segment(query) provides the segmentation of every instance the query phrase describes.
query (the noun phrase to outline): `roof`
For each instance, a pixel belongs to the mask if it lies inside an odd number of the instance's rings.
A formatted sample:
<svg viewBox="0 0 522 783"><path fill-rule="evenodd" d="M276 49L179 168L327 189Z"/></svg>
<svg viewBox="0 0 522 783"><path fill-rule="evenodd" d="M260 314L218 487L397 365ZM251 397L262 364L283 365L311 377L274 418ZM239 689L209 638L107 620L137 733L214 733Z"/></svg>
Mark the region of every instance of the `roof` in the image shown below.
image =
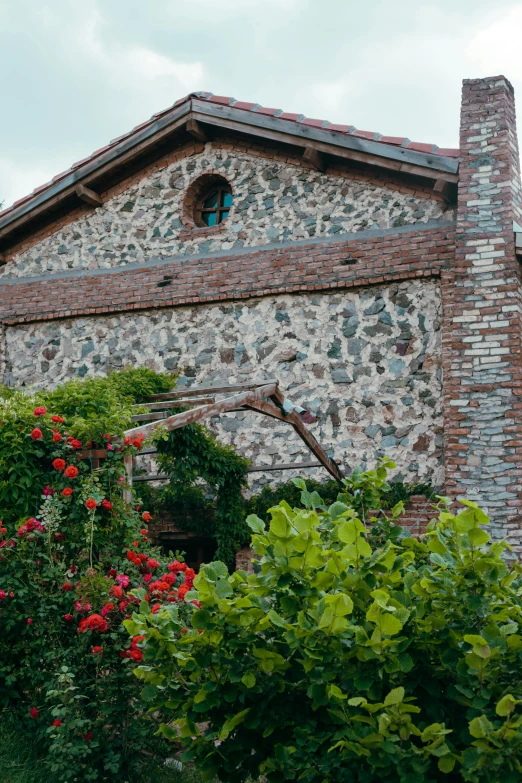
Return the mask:
<svg viewBox="0 0 522 783"><path fill-rule="evenodd" d="M459 157L459 149L438 147L432 143L423 143L411 141L405 137L386 136L376 132L359 129L352 125L335 124L325 120L306 117L301 114L289 113L279 109L264 107L256 103L241 101L232 98L201 91L191 93L175 102L172 106L155 114L148 120L138 125L128 132L114 139L110 143L71 165L68 169L56 175L52 180L37 187L31 193L15 202L9 207L0 212L0 230L10 223L12 212L13 220L24 210L22 206L29 202L41 203L45 200L47 191L56 193L56 185L66 179L71 181L71 175L77 173L76 182L80 181L83 170L87 168L91 171L98 158L106 158L108 153L121 147L128 149L133 138L140 139L148 129L153 129L162 125L161 120L185 105L190 109L193 103L201 108L207 103L209 112L212 106L216 109L233 109L231 113L248 125L260 125L262 119L270 120L285 132L309 135L315 130L328 132L328 140L331 145L342 144L345 139L362 140L356 149L362 144L374 154L388 157L385 150L400 150L403 154L408 151L410 161L429 155L432 167L450 172L457 172L458 160L451 166L451 160ZM444 159L448 163L442 166Z"/></svg>

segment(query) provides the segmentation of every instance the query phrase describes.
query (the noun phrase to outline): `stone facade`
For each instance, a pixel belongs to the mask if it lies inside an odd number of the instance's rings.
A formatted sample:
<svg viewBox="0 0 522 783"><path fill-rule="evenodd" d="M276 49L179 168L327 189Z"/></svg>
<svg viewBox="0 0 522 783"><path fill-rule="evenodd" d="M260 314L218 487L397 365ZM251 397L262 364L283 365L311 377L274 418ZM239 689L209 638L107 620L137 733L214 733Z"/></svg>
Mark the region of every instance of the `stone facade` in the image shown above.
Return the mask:
<svg viewBox="0 0 522 783"><path fill-rule="evenodd" d="M181 373L180 384L236 382L276 377L290 398L318 413L313 433L343 467L372 464L384 451L398 462L397 475L405 480L443 484L451 497L465 492L489 510L498 535L507 535L517 551L522 551L522 289L514 230L522 225L520 179L513 92L504 76L464 82L458 178L448 160L440 165L441 179L430 170L437 155L430 145L412 145L424 158L424 170L406 157L407 140L387 139L396 149L387 159L383 144L368 148L369 142L340 142L337 163L326 140L316 142L331 152L304 151L296 129L286 147L279 125L266 142L247 142L245 126L234 137L230 124L210 142L201 129L161 156L101 191L102 205L94 209L74 201L68 213L34 224L34 232L17 233L16 223L0 276L4 382L50 386L75 375L86 376L137 363ZM257 462L300 461L304 448L283 426L245 414L225 417L212 424L218 436ZM227 178L235 201L228 220L215 228L196 228L189 212L199 177L209 174ZM377 142L374 134L358 132L361 138ZM275 478L268 473L259 477L259 484ZM308 127L325 127L320 121L309 120Z"/></svg>
<svg viewBox="0 0 522 783"><path fill-rule="evenodd" d="M439 200L418 197L414 193L346 177L333 176L313 171L296 162L280 162L246 152L240 147L208 143L202 152L196 153L190 148L186 156L172 163L165 162L163 166L106 201L101 208L87 213L18 254L15 259L0 270L0 277L26 277L46 275L69 269L103 269L146 261L151 258L179 254L207 254L212 251L263 245L270 243L355 232L373 228L388 228L454 217L454 211ZM218 229L187 231L183 221L184 201L189 185L208 172L221 173L229 182L234 192L234 203L229 217Z"/></svg>
<svg viewBox="0 0 522 783"><path fill-rule="evenodd" d="M221 305L187 307L105 317L69 319L13 326L6 331L6 355L12 378L28 386L51 386L75 376L99 374L127 366L146 365L158 370L181 372L178 385L216 385L277 378L292 400L310 409L319 419L311 428L318 440L327 446L333 457L344 467L372 463L377 454L392 453L403 480L442 483L442 413L440 331L441 319L439 286L434 282L406 281L395 285L348 292L271 297ZM221 440L232 444L257 464L297 461L309 458L301 440L283 424L251 414L236 414L215 420L214 428Z"/></svg>

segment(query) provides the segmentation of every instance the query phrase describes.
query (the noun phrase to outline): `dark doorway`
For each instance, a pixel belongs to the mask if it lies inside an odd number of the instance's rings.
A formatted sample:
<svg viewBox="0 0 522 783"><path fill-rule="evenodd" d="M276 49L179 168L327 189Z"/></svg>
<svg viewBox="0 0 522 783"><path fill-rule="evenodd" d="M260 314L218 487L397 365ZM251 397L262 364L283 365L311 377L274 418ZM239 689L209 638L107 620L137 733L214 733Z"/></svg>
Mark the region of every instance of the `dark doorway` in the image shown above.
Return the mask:
<svg viewBox="0 0 522 783"><path fill-rule="evenodd" d="M164 538L162 537L160 543L164 553L166 554L170 551L174 552L178 551L183 553L185 561L188 566L198 571L201 564L212 562L215 558L215 554L217 546L215 540L209 537L201 536L188 536L185 534L166 534Z"/></svg>

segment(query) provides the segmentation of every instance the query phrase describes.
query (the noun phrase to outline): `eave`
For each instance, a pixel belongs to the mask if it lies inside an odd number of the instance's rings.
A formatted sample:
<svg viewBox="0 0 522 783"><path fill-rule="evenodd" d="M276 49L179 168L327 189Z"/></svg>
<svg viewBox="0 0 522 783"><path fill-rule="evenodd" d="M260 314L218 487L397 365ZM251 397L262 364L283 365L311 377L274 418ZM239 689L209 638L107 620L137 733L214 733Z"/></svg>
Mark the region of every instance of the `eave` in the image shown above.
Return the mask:
<svg viewBox="0 0 522 783"><path fill-rule="evenodd" d="M96 195L117 183L174 147L194 138L201 142L219 132L290 147L302 153L303 159L316 168L325 169L329 163L338 160L433 181L434 192L451 201L455 194L459 162L457 158L399 147L322 128L285 120L191 97L137 130L110 145L94 157L88 158L0 216L0 250L9 247L21 237L29 235L62 215L86 202L96 208Z"/></svg>

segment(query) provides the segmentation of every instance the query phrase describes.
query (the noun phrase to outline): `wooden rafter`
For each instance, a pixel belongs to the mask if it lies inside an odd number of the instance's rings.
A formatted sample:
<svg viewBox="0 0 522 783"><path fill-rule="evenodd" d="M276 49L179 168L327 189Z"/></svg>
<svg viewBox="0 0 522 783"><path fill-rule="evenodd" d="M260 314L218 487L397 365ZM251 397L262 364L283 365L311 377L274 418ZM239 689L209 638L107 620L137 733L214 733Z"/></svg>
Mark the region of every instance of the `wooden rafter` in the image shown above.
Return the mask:
<svg viewBox="0 0 522 783"><path fill-rule="evenodd" d="M265 415L290 424L322 466L340 483L344 477L338 465L326 453L308 429L294 408L285 409L285 399L276 381L261 384L256 383L217 387L197 387L187 390L159 395L152 395L151 399L165 398L162 406L201 403L190 409L159 420L160 412L147 414L139 414L133 417L134 421L150 420L153 416L159 419L128 430L124 434L134 438L138 433L149 436L159 425L169 431L219 415L236 411L247 410ZM205 405L207 399L200 396L211 391L214 395L236 391L242 392L217 402L213 401ZM267 466L267 469L288 469L291 465L278 467ZM147 480L162 480L162 476L149 476ZM126 469L132 482L132 464ZM305 463L301 467L312 467L318 463ZM160 403L151 403L155 407L160 407ZM260 465L256 470L264 470ZM296 468L301 466L295 463Z"/></svg>

